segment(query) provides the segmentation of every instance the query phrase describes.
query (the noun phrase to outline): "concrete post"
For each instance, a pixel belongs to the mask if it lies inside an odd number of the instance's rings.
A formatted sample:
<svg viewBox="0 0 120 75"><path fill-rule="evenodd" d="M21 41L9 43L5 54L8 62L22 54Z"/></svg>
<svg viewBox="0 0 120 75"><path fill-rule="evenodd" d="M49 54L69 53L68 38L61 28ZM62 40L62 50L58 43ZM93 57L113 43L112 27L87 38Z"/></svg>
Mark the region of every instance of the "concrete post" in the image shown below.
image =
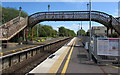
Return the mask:
<svg viewBox="0 0 120 75"><path fill-rule="evenodd" d="M120 39L119 37L118 46L118 62L120 62ZM120 70L119 68L118 71L119 74L117 75L120 75Z"/></svg>

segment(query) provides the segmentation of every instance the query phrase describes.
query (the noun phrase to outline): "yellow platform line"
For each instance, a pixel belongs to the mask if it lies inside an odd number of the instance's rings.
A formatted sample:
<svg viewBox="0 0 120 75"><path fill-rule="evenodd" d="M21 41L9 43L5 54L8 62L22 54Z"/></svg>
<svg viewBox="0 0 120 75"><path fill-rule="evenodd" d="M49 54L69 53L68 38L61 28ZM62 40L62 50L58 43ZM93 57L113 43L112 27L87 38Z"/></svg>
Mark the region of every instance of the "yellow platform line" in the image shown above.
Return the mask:
<svg viewBox="0 0 120 75"><path fill-rule="evenodd" d="M114 66L109 64L105 64L107 65L117 69L120 69L120 67Z"/></svg>
<svg viewBox="0 0 120 75"><path fill-rule="evenodd" d="M69 47L64 51L62 55L60 55L60 56L50 69L47 73L55 73L53 74L57 73L58 70L62 63L64 59L71 47L67 46ZM73 42L71 42L70 44L71 46Z"/></svg>
<svg viewBox="0 0 120 75"><path fill-rule="evenodd" d="M34 47L39 46L37 45L34 45L30 46L19 48L13 50L2 52L0 54L2 54L10 52L14 52L18 50L22 50Z"/></svg>
<svg viewBox="0 0 120 75"><path fill-rule="evenodd" d="M65 64L61 73L61 75L64 75L66 72L70 59L74 48L75 42L74 42L69 54Z"/></svg>

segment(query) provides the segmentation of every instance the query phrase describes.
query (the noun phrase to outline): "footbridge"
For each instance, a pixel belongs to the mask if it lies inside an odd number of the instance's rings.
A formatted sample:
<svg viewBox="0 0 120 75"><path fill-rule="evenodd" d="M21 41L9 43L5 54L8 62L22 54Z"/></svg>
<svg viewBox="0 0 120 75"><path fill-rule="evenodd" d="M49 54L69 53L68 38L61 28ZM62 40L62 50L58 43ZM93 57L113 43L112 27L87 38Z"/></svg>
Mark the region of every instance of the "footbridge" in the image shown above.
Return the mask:
<svg viewBox="0 0 120 75"><path fill-rule="evenodd" d="M0 40L9 40L15 36L17 34L23 30L27 28L31 28L37 24L44 21L89 21L90 19L90 11L52 11L50 12L38 12L31 15L26 18L21 19L21 20L16 23L15 24L12 20L13 24L12 22L9 26L6 26L5 24L0 27ZM103 12L97 11L91 11L91 20L102 24L108 28L109 30L109 28L114 29L120 36L120 21L119 23L118 19L114 18L113 16Z"/></svg>

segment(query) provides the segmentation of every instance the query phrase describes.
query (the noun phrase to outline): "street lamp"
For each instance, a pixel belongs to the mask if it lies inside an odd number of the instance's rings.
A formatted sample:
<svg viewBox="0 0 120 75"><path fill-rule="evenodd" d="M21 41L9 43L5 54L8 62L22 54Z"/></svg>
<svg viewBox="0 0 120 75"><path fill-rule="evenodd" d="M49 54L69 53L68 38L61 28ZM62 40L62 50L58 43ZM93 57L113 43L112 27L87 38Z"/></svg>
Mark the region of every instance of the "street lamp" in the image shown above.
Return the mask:
<svg viewBox="0 0 120 75"><path fill-rule="evenodd" d="M87 11L89 11L89 9L88 6L89 8L89 3L87 3Z"/></svg>
<svg viewBox="0 0 120 75"><path fill-rule="evenodd" d="M50 9L50 5L48 5L48 13Z"/></svg>
<svg viewBox="0 0 120 75"><path fill-rule="evenodd" d="M19 22L20 20L20 19L22 7L19 7Z"/></svg>

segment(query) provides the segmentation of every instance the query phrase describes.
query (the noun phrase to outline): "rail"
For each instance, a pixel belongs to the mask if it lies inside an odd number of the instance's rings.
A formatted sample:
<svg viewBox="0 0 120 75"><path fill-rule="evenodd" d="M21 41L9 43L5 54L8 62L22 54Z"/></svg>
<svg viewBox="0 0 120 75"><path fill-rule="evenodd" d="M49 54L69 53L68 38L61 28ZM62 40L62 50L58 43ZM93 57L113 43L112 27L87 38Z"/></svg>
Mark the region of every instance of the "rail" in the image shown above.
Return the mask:
<svg viewBox="0 0 120 75"><path fill-rule="evenodd" d="M12 72L14 70L14 71L19 68L20 68L21 65L26 65L24 64L20 64L19 63L21 63L25 61L29 61L29 59L31 59L36 55L40 55L40 53L44 52L42 51L46 52L44 51L48 52L52 52L55 48L59 48L60 47L70 40L72 38L63 38L65 39L61 39L59 40L45 45L33 47L28 49L24 50L14 53L10 54L0 57L0 60L2 60L2 63L0 63L2 65L2 69L3 73ZM17 68L16 66L15 69L11 69L12 66L13 68L16 64L17 66L18 64L19 64L19 65Z"/></svg>

